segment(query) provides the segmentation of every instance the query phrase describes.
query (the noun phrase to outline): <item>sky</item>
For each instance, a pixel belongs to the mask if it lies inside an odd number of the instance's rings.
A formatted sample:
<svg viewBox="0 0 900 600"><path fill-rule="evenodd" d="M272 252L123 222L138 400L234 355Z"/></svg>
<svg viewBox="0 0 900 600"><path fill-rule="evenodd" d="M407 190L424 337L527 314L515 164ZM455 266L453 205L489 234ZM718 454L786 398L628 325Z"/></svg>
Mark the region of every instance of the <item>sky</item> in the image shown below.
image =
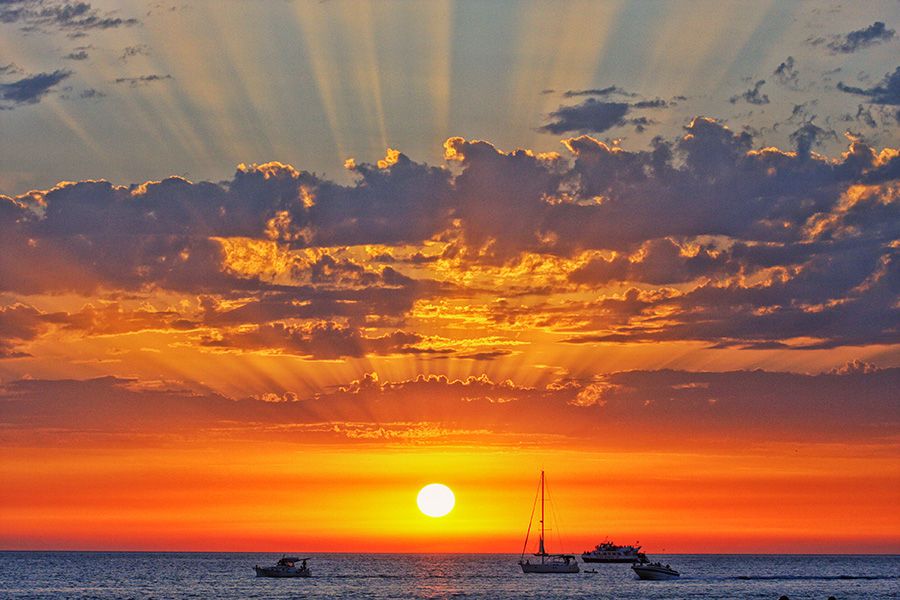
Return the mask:
<svg viewBox="0 0 900 600"><path fill-rule="evenodd" d="M655 552L900 552L900 34L897 2L385 2L224 0L213 2L0 0L0 549L519 552L541 468L546 470L558 518L556 547L580 552L607 537ZM457 508L439 520L418 512L415 493L435 480L455 490Z"/></svg>

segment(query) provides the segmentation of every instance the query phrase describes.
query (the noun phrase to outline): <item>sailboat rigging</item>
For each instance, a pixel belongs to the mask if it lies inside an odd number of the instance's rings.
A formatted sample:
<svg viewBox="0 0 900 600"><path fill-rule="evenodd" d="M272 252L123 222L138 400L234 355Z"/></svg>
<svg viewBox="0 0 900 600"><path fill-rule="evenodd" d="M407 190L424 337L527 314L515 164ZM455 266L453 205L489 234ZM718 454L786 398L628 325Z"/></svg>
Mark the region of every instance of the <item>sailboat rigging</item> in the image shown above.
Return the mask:
<svg viewBox="0 0 900 600"><path fill-rule="evenodd" d="M533 555L540 558L540 562L533 562L525 557L534 511L534 506L528 527L521 557L519 563L524 573L578 573L580 570L575 556L571 554L548 554L545 549L545 475L542 469L540 481L540 495L541 505L540 522L541 528L538 547L538 551Z"/></svg>

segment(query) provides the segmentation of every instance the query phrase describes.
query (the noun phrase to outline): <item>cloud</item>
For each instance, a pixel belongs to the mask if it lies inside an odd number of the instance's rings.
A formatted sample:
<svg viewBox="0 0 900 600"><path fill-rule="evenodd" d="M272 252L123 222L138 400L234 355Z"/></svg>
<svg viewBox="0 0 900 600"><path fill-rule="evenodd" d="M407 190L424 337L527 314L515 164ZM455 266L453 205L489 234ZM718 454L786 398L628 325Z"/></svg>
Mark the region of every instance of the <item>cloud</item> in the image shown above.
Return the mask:
<svg viewBox="0 0 900 600"><path fill-rule="evenodd" d="M93 47L88 46L86 47L79 47L63 57L64 59L69 60L80 61L85 60L89 58L89 53L86 51Z"/></svg>
<svg viewBox="0 0 900 600"><path fill-rule="evenodd" d="M128 309L116 302L100 302L95 304L87 304L75 312L60 311L48 313L29 305L18 303L0 308L0 358L15 358L30 355L21 349L26 343L36 339L54 327L57 332L76 333L87 336L98 335L109 335L147 331L188 331L201 327L200 322L191 320L174 310L155 310L147 308Z"/></svg>
<svg viewBox="0 0 900 600"><path fill-rule="evenodd" d="M596 285L617 281L639 282L663 285L691 281L699 277L720 275L727 271L736 272L739 267L735 264L729 265L729 258L726 253L720 253L710 247L696 249L696 253L690 254L673 240L665 238L647 241L631 258L619 254L609 259L597 258L591 260L573 271L569 275L570 280L577 283Z"/></svg>
<svg viewBox="0 0 900 600"><path fill-rule="evenodd" d="M88 53L84 49L79 51L75 51L68 54L62 57L67 60L72 60L79 61L88 59L89 57Z"/></svg>
<svg viewBox="0 0 900 600"><path fill-rule="evenodd" d="M755 105L762 105L769 104L770 102L768 95L761 92L761 88L767 82L764 80L757 80L753 87L740 94L732 96L729 100L730 103L735 104L739 101L743 101Z"/></svg>
<svg viewBox="0 0 900 600"><path fill-rule="evenodd" d="M630 109L629 104L618 102L604 102L589 97L582 104L574 106L562 106L556 111L550 113L551 121L541 127L541 131L556 134L560 134L568 132L590 132L601 133L615 127L627 124L624 118Z"/></svg>
<svg viewBox="0 0 900 600"><path fill-rule="evenodd" d="M110 13L102 13L87 2L80 1L72 2L65 0L4 0L0 5L0 22L20 25L23 31L35 31L47 27L69 31L73 34L83 34L88 31L110 29L137 25L141 22L134 18L123 18L114 16Z"/></svg>
<svg viewBox="0 0 900 600"><path fill-rule="evenodd" d="M773 72L776 82L791 89L800 90L799 77L799 72L795 65L795 61L793 56L788 56Z"/></svg>
<svg viewBox="0 0 900 600"><path fill-rule="evenodd" d="M900 342L900 331L896 326L900 313L894 302L900 291L900 259L896 251L875 245L860 248L850 244L837 244L827 251L821 251L808 258L798 254L794 260L803 265L794 277L784 280L774 279L758 285L722 284L706 283L688 292L661 297L646 303L642 315L666 314L668 323L663 328L652 318L638 319L604 333L575 336L565 341L572 343L656 342L682 340L706 341L714 347L764 348L776 346L791 347L799 349L831 348L843 345L894 344ZM744 260L749 260L748 249L743 249Z"/></svg>
<svg viewBox="0 0 900 600"><path fill-rule="evenodd" d="M848 54L893 39L895 35L895 30L887 28L884 22L876 21L871 25L862 29L852 31L844 35L835 35L826 41L823 37L811 41L812 45L819 45L824 43L833 54L843 53Z"/></svg>
<svg viewBox="0 0 900 600"><path fill-rule="evenodd" d="M567 98L583 96L591 96L606 97L612 95L619 95L629 97L634 97L638 95L625 90L618 86L613 85L604 88L600 88L577 90L568 90L562 95Z"/></svg>
<svg viewBox="0 0 900 600"><path fill-rule="evenodd" d="M125 84L131 87L136 87L149 84L150 83L174 79L171 75L167 74L163 75L155 74L150 74L134 77L121 77L113 80L113 84Z"/></svg>
<svg viewBox="0 0 900 600"><path fill-rule="evenodd" d="M209 347L232 348L247 351L263 350L318 359L334 359L347 357L358 358L369 355L429 353L427 349L415 347L423 338L417 334L397 331L381 336L368 337L363 335L358 329L329 322L321 322L308 325L291 325L276 323L258 326L254 329L229 332L205 340L203 344Z"/></svg>
<svg viewBox="0 0 900 600"><path fill-rule="evenodd" d="M0 359L26 357L27 353L18 348L22 343L35 339L46 325L45 315L33 307L22 304L17 304L0 308Z"/></svg>
<svg viewBox="0 0 900 600"><path fill-rule="evenodd" d="M831 369L827 373L834 375L854 375L874 373L880 370L876 365L862 361L858 360L849 361L843 365Z"/></svg>
<svg viewBox="0 0 900 600"><path fill-rule="evenodd" d="M659 98L628 103L599 100L595 97L590 97L580 104L572 106L563 106L549 115L550 120L540 128L540 131L556 134L572 132L589 133L602 133L612 128L631 124L636 126L639 132L652 122L647 117L624 118L634 109L656 109L669 107L669 103ZM593 96L604 98L614 94L633 97L638 95L629 93L614 85L603 89L580 90L565 92L564 97Z"/></svg>
<svg viewBox="0 0 900 600"><path fill-rule="evenodd" d="M799 155L808 156L812 148L820 144L821 139L829 133L823 129L817 126L811 120L806 122L795 131L789 135L789 139L795 144ZM835 132L830 132L831 135L836 138Z"/></svg>
<svg viewBox="0 0 900 600"><path fill-rule="evenodd" d="M143 44L125 47L120 58L121 61L126 62L131 58L138 56L148 56L150 53L149 45Z"/></svg>
<svg viewBox="0 0 900 600"><path fill-rule="evenodd" d="M5 65L0 65L0 76L4 75L13 74L18 74L23 72L21 68L17 64L13 63L9 63Z"/></svg>
<svg viewBox="0 0 900 600"><path fill-rule="evenodd" d="M892 105L896 106L900 105L900 67L897 67L893 73L886 74L880 83L870 88L864 88L849 86L840 81L837 85L838 89L844 92L868 97L868 102L873 104Z"/></svg>
<svg viewBox="0 0 900 600"><path fill-rule="evenodd" d="M896 240L900 235L897 177L900 161L894 149L877 150L855 138L838 158L825 157L812 151L828 132L808 119L791 135L798 151L756 147L752 134L733 131L717 120L698 116L674 140L655 139L649 149L632 151L585 136L565 140L566 154L500 150L488 142L451 137L444 146L451 168L427 166L391 149L381 161L350 165L356 180L344 185L279 163L240 166L229 181L218 184L174 178L124 187L101 181L74 182L12 198L0 196L0 289L9 294L170 292L206 298L203 315L183 314L223 339L262 344L235 334L278 322L283 325L281 348L309 346L315 323L331 322L336 345L345 348L339 330L361 349L373 348L366 340L409 329L405 322L423 301L461 298L475 311L484 295L552 294L597 287L597 302L521 309L510 300L483 309L502 328L520 324L570 332L579 342L703 341L713 345L746 347L777 343L801 347L890 343L896 338ZM450 347L455 356L496 350ZM439 347L432 343L415 343L418 352ZM610 283L622 284L620 290L601 290Z"/></svg>
<svg viewBox="0 0 900 600"><path fill-rule="evenodd" d="M106 96L106 94L94 88L87 88L78 93L78 98L83 99L98 99L102 98Z"/></svg>
<svg viewBox="0 0 900 600"><path fill-rule="evenodd" d="M9 83L0 83L0 109L9 109L23 105L36 104L51 91L53 87L70 76L72 72L65 70L57 70L51 73L41 73L23 78L17 81Z"/></svg>

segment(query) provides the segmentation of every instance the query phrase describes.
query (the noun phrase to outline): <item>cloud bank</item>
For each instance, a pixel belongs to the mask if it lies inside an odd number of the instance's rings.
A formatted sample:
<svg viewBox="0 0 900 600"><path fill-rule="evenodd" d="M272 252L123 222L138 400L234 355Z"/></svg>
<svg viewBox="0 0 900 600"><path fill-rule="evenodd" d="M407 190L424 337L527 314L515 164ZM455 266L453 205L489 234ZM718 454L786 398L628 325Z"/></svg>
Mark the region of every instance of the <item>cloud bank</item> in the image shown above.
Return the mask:
<svg viewBox="0 0 900 600"><path fill-rule="evenodd" d="M160 435L176 434L261 435L337 443L361 441L403 443L444 443L464 439L489 443L569 443L579 445L590 439L608 449L664 441L673 449L721 444L721 431L730 431L727 443L742 442L830 443L844 441L889 442L900 423L900 409L895 392L900 382L900 369L877 370L869 365L850 364L835 372L812 375L758 371L737 371L721 373L673 371L634 371L613 373L592 381L560 380L543 387L523 387L508 381L496 382L485 376L456 379L434 375L398 381L382 381L375 372L328 392L305 398L290 391L236 399L170 384L154 385L109 376L90 380L17 380L0 386L2 435L9 440L24 432L54 431L58 436L103 436L148 430Z"/></svg>
<svg viewBox="0 0 900 600"><path fill-rule="evenodd" d="M404 325L419 303L496 293L461 276L481 272L496 277L531 264L555 265L555 274L517 286L523 298L597 289L595 301L568 298L560 303L508 300L490 305L484 316L498 326L547 326L568 332L568 344L699 341L718 347L778 347L813 348L897 343L900 221L897 178L900 158L896 149L877 150L855 139L836 160L812 153L820 130L810 123L795 134L796 152L754 147L754 139L711 118L695 118L677 140L657 140L650 150L628 151L585 136L564 140L568 155L499 150L488 142L450 138L444 148L450 168L420 164L394 150L376 164L349 164L357 182L346 186L279 163L240 167L228 183L195 183L179 178L122 187L101 180L70 183L16 197L0 197L0 290L11 295L167 291L196 297L194 309L179 308L181 318L206 328L196 342L208 347L281 351L323 357L434 351L439 346ZM9 356L19 339L4 331ZM398 261L392 254L403 248L408 258ZM332 337L333 352L317 340Z"/></svg>

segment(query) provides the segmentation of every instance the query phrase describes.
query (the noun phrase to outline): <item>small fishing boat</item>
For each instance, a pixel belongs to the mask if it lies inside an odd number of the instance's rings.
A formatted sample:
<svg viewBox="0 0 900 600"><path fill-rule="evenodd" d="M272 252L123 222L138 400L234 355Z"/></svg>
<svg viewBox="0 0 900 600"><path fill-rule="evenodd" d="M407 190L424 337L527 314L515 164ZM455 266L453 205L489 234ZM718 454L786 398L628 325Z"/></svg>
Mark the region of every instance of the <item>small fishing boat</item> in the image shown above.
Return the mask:
<svg viewBox="0 0 900 600"><path fill-rule="evenodd" d="M274 566L266 567L254 566L257 577L285 578L292 577L311 577L311 572L307 565L308 558L286 557L282 557ZM299 567L295 563L301 563Z"/></svg>
<svg viewBox="0 0 900 600"><path fill-rule="evenodd" d="M579 566L574 554L550 554L545 551L545 529L544 525L545 483L544 471L541 471L540 492L541 505L540 522L541 528L538 547L538 551L533 555L541 560L533 562L529 559L525 559L525 554L528 544L531 526L531 521L527 530L525 542L519 564L523 573L562 574L579 573ZM532 517L534 513L533 506Z"/></svg>
<svg viewBox="0 0 900 600"><path fill-rule="evenodd" d="M664 565L660 562L640 562L632 565L632 569L640 579L647 580L666 580L680 577L680 573L672 568L668 564Z"/></svg>

